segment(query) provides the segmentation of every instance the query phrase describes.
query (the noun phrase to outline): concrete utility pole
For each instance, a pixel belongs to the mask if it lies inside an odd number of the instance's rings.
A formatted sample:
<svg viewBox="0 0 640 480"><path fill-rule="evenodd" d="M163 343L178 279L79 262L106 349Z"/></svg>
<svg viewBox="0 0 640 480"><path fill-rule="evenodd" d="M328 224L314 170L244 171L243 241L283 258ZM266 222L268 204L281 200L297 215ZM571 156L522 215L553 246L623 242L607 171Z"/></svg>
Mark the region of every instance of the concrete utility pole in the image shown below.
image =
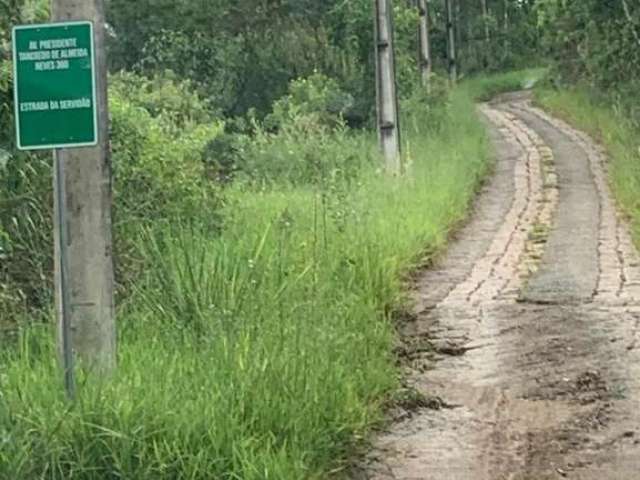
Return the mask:
<svg viewBox="0 0 640 480"><path fill-rule="evenodd" d="M460 62L460 55L459 53L462 48L462 25L461 4L460 0L456 0L452 3L455 7L453 25L454 23L454 30L456 37L456 44L457 48L456 51L458 58L458 65Z"/></svg>
<svg viewBox="0 0 640 480"><path fill-rule="evenodd" d="M509 22L510 22L509 15L509 0L504 0L504 42L505 58L508 58L509 54L509 31L510 27Z"/></svg>
<svg viewBox="0 0 640 480"><path fill-rule="evenodd" d="M421 71L422 85L428 88L430 85L430 80L432 72L432 66L430 42L429 17L429 0L417 0L419 14L420 18L419 25L419 29L420 67Z"/></svg>
<svg viewBox="0 0 640 480"><path fill-rule="evenodd" d="M482 5L482 9L484 30L485 42L484 62L484 66L486 69L489 65L489 58L490 38L489 15L487 0L481 0Z"/></svg>
<svg viewBox="0 0 640 480"><path fill-rule="evenodd" d="M455 39L454 16L453 0L446 0L447 31L448 45L449 77L452 84L456 84L458 75L457 70L456 47Z"/></svg>
<svg viewBox="0 0 640 480"><path fill-rule="evenodd" d="M116 332L114 298L114 283L111 210L112 200L111 169L109 143L107 89L107 69L105 43L105 17L103 0L52 0L52 21L92 21L94 26L98 139L98 145L94 147L59 149L55 151L55 223L55 258L60 259L55 266L56 307L59 324L59 339L66 373L67 387L72 392L73 359L77 359L82 367L93 372L106 373L116 367Z"/></svg>
<svg viewBox="0 0 640 480"><path fill-rule="evenodd" d="M376 79L378 127L381 148L385 159L388 172L394 174L399 174L401 170L400 153L400 140L398 102L397 98L393 33L392 0L374 0L375 6Z"/></svg>
<svg viewBox="0 0 640 480"><path fill-rule="evenodd" d="M481 0L482 6L483 19L484 29L485 40L488 44L490 40L489 18L489 14L487 0Z"/></svg>

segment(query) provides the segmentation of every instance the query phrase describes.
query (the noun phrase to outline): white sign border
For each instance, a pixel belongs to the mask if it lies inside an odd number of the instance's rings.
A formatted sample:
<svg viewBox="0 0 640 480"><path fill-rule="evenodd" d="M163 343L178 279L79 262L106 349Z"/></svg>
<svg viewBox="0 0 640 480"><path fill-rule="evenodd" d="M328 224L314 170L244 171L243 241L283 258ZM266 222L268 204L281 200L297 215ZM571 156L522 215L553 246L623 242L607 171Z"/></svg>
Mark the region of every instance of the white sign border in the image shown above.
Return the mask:
<svg viewBox="0 0 640 480"><path fill-rule="evenodd" d="M94 25L92 21L73 21L71 22L55 22L40 24L34 24L14 26L12 30L13 72L14 100L14 112L16 132L16 144L19 151L50 150L68 148L95 147L99 144L98 131L97 78L95 58L95 48ZM17 51L16 32L20 30L30 30L43 28L62 27L67 27L69 26L89 26L90 34L90 45L91 51L93 108L94 124L93 141L81 143L53 144L48 145L26 146L21 145L20 134L19 100L17 65Z"/></svg>

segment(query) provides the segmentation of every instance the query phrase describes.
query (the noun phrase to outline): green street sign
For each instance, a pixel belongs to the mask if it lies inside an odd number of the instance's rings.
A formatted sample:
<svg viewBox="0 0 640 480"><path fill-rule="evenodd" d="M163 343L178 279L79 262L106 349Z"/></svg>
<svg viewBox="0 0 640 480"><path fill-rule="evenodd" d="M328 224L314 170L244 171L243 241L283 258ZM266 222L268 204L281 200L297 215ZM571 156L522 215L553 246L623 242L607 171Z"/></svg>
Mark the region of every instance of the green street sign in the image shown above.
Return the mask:
<svg viewBox="0 0 640 480"><path fill-rule="evenodd" d="M62 23L18 26L13 29L13 52L15 111L17 142L19 150L30 150L93 146L97 144L97 114L93 24L89 22Z"/></svg>

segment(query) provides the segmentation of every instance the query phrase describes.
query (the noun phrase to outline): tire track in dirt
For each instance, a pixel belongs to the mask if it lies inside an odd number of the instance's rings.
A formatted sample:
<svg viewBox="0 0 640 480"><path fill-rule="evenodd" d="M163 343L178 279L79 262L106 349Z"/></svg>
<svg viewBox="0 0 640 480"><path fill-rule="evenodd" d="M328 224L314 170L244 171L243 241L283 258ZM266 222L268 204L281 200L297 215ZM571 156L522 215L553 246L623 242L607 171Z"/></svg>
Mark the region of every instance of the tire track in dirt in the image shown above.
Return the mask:
<svg viewBox="0 0 640 480"><path fill-rule="evenodd" d="M403 336L409 349L428 341L432 349L416 348L407 371L409 385L430 399L429 408L405 415L378 438L370 455L353 478L380 479L514 480L575 479L640 479L640 349L637 337L640 324L640 266L625 220L618 215L606 179L606 156L586 135L532 107L525 94L514 94L480 108L490 124L498 158L495 175L480 195L475 213L441 262L415 282L416 320L404 326Z"/></svg>
<svg viewBox="0 0 640 480"><path fill-rule="evenodd" d="M606 152L587 135L575 129L564 121L551 117L541 110L528 105L527 110L563 133L583 149L588 157L592 173L600 201L599 256L599 280L593 300L622 305L640 299L640 257L633 244L628 226L624 220L617 211L613 197L608 184ZM519 105L514 106L522 110Z"/></svg>
<svg viewBox="0 0 640 480"><path fill-rule="evenodd" d="M488 250L476 263L467 279L457 285L439 305L440 307L453 306L466 302L476 306L489 300L515 300L527 272L520 271L522 266L533 267L535 258L531 255L525 260L530 241L534 235L534 227L550 224L551 216L557 202L557 192L554 187L553 154L535 132L527 128L513 116L483 105L480 110L493 124L501 126L507 141L518 144L522 152L522 160L514 165L514 173L515 193L512 205ZM537 240L541 240L539 233Z"/></svg>

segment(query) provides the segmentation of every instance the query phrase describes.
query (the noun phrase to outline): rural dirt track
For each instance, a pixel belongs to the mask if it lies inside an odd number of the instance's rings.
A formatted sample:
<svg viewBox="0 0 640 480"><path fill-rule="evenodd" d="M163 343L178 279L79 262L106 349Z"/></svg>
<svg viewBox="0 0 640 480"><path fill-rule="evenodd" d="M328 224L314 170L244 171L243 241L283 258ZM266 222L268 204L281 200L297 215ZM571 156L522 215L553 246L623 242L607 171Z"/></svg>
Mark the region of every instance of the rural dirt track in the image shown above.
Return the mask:
<svg viewBox="0 0 640 480"><path fill-rule="evenodd" d="M480 108L489 123L498 155L495 174L482 190L473 216L440 263L417 278L415 290L415 319L404 326L402 353L408 361L408 384L424 395L423 408L411 413L399 410L396 420L380 437L355 478L377 480L534 480L561 479L640 480L640 259L633 246L626 223L618 215L607 185L605 155L587 136L532 106L526 93L517 93L502 97Z"/></svg>

